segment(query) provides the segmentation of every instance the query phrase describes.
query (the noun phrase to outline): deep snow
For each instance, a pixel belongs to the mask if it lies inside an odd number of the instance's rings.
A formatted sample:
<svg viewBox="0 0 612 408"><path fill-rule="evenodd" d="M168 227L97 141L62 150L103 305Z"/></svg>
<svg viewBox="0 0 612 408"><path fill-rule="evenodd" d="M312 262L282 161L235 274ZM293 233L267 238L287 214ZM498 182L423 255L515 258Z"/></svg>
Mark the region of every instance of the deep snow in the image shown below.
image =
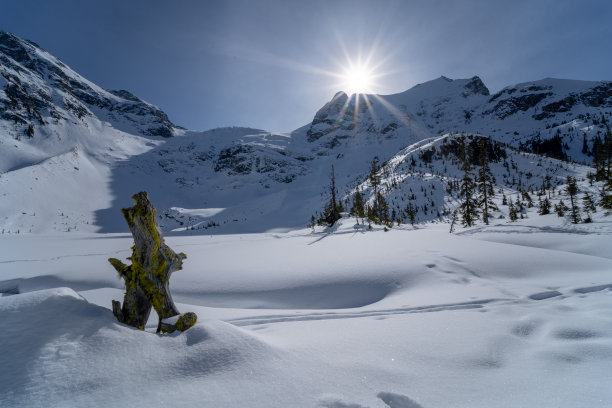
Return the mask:
<svg viewBox="0 0 612 408"><path fill-rule="evenodd" d="M446 224L427 224L418 228L365 231L348 219L332 232L326 230L263 234L167 237L168 245L189 255L184 270L174 273L170 287L181 311L195 311L200 318L196 326L184 333L155 335L156 316L152 316L145 333L117 323L110 310L111 299L122 299L121 282L105 258L129 256L130 236L117 234L45 235L4 236L0 238L0 289L18 286L22 294L0 296L0 342L4 351L0 354L0 406L98 406L333 407L606 407L612 404L609 369L612 358L612 262L609 244L612 228L608 217L599 216L594 223L574 226L552 216L466 229L450 235Z"/></svg>

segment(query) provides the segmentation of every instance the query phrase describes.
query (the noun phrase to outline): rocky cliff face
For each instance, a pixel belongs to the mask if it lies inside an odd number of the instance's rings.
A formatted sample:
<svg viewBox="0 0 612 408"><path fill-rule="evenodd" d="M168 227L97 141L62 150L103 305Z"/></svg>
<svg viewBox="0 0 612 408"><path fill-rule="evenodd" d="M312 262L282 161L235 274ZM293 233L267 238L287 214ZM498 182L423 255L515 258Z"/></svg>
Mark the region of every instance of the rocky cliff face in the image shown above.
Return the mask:
<svg viewBox="0 0 612 408"><path fill-rule="evenodd" d="M24 137L33 138L38 134L45 134L44 127L49 124L60 124L67 121L83 123L85 117L95 117L104 122L108 122L118 129L145 136L154 136L169 137L173 136L177 128L159 108L145 102L127 91L107 91L88 81L34 43L0 31L0 104L1 110L0 119L4 120L4 129L11 136L17 139Z"/></svg>

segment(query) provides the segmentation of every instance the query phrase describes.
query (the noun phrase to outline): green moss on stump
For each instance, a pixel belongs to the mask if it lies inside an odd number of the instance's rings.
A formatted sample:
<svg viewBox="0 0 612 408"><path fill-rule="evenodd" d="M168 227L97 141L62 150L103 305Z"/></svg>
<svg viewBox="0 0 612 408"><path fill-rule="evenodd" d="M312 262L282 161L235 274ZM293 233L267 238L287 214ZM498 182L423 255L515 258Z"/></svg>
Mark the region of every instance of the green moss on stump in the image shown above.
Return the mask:
<svg viewBox="0 0 612 408"><path fill-rule="evenodd" d="M178 320L176 324L177 330L181 331L185 331L194 325L197 321L197 316L196 314L192 312L188 312L181 316Z"/></svg>
<svg viewBox="0 0 612 408"><path fill-rule="evenodd" d="M183 253L177 254L165 244L161 230L156 220L156 212L148 197L147 193L143 191L131 197L137 202L133 207L122 209L122 213L134 238L134 246L132 246L132 255L128 259L133 262L129 266L114 258L108 260L124 280L126 285L123 308L118 301L113 301L113 312L121 322L143 329L152 306L160 316L157 332L161 331L161 320L169 317L181 315L173 301L169 291L169 279L171 274L176 271L182 269L182 262L187 256ZM176 329L183 331L193 326L197 320L197 316L193 313L187 313L179 317Z"/></svg>

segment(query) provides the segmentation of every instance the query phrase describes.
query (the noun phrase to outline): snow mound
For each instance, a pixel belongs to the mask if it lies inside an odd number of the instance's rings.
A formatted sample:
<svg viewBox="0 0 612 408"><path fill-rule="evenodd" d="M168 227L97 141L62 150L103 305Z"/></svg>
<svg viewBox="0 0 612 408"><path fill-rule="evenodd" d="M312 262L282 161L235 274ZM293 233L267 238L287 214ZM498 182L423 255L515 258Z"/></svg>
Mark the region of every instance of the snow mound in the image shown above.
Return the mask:
<svg viewBox="0 0 612 408"><path fill-rule="evenodd" d="M183 334L161 335L140 331L118 323L109 310L89 303L70 288L56 288L0 298L0 312L3 316L0 333L0 343L3 347L0 364L3 368L0 377L0 406L94 406L103 400L110 406L137 406L166 405L177 406L177 399L196 392L198 388L192 380L213 374L223 377L223 373L239 370L256 364L261 359L271 360L274 353L271 347L244 331L229 324L217 321L201 322ZM22 341L25 332L29 341ZM147 388L147 393L137 392Z"/></svg>

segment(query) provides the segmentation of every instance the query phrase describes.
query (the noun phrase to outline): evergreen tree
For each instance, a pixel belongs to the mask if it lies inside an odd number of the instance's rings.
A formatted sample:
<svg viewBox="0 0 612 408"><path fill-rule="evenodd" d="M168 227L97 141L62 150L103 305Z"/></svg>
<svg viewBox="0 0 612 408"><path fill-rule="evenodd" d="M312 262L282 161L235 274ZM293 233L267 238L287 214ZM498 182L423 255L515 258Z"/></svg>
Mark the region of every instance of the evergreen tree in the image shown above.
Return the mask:
<svg viewBox="0 0 612 408"><path fill-rule="evenodd" d="M376 195L378 186L380 185L380 177L378 174L379 169L378 164L378 159L374 158L371 163L370 168L370 172L368 178L369 181L373 189L374 193L374 195Z"/></svg>
<svg viewBox="0 0 612 408"><path fill-rule="evenodd" d="M466 151L465 138L461 138L461 143L462 169L464 173L460 188L460 195L463 200L459 208L462 219L462 224L469 227L474 225L478 217L478 204L476 198L474 197L475 191L475 183L471 175L472 168Z"/></svg>
<svg viewBox="0 0 612 408"><path fill-rule="evenodd" d="M607 121L602 116L602 121L606 128L606 132L602 141L599 137L595 137L593 144L593 152L595 168L596 170L595 177L597 181L609 182L612 176L612 132Z"/></svg>
<svg viewBox="0 0 612 408"><path fill-rule="evenodd" d="M381 178L379 174L380 168L378 165L378 159L374 158L371 163L368 179L372 187L374 199L371 206L365 206L365 213L370 220L376 224L384 224L391 228L392 222L389 212L389 206L383 194L378 190L381 183Z"/></svg>
<svg viewBox="0 0 612 408"><path fill-rule="evenodd" d="M458 217L458 213L457 209L455 209L452 214L452 216L450 228L449 233L453 233L454 232L454 228Z"/></svg>
<svg viewBox="0 0 612 408"><path fill-rule="evenodd" d="M587 191L582 197L582 208L587 216L583 219L585 223L593 222L593 220L590 215L597 212L597 208L595 205L595 201L594 203L593 198Z"/></svg>
<svg viewBox="0 0 612 408"><path fill-rule="evenodd" d="M307 226L308 228L312 228L313 233L316 224L316 220L314 215L311 216L311 220L310 222Z"/></svg>
<svg viewBox="0 0 612 408"><path fill-rule="evenodd" d="M408 205L407 210L407 214L410 222L412 226L414 226L416 219L417 212L417 208L410 202Z"/></svg>
<svg viewBox="0 0 612 408"><path fill-rule="evenodd" d="M612 132L608 123L605 119L602 119L606 127L606 133L602 142L599 138L595 138L593 149L596 172L595 173L595 179L598 181L603 181L603 186L600 192L600 200L599 204L605 209L612 210Z"/></svg>
<svg viewBox="0 0 612 408"><path fill-rule="evenodd" d="M577 203L577 197L578 189L576 179L568 175L567 180L568 186L567 184L566 192L570 198L570 218L574 224L579 223L581 219L579 211L579 207Z"/></svg>
<svg viewBox="0 0 612 408"><path fill-rule="evenodd" d="M523 202L520 200L520 196L517 196L515 203L515 206L517 210L517 212L521 214L522 215L525 210Z"/></svg>
<svg viewBox="0 0 612 408"><path fill-rule="evenodd" d="M378 164L378 160L375 156L370 165L370 171L368 176L368 180L372 188L374 200L371 207L368 207L367 212L368 218L369 218L376 223L379 223L378 219L379 217L379 208L377 207L378 203L377 197L378 193L378 188L380 184L380 177L378 174L379 169Z"/></svg>
<svg viewBox="0 0 612 408"><path fill-rule="evenodd" d="M340 213L344 212L345 210L344 206L341 200L339 200L337 206L337 212Z"/></svg>
<svg viewBox="0 0 612 408"><path fill-rule="evenodd" d="M331 226L335 224L335 222L341 218L340 212L343 210L341 202L339 204L336 197L337 193L335 182L335 174L334 167L333 164L331 168L330 187L330 200L328 204L324 209L322 216L318 220L319 225L324 225Z"/></svg>
<svg viewBox="0 0 612 408"><path fill-rule="evenodd" d="M484 139L482 139L480 145L480 168L478 174L478 190L479 194L478 199L478 203L482 211L482 217L483 221L487 226L489 223L490 211L499 210L493 200L494 194L494 187L495 179L491 171L488 160L488 155L487 146Z"/></svg>
<svg viewBox="0 0 612 408"><path fill-rule="evenodd" d="M593 157L594 163L596 170L596 180L599 180L600 175L601 175L600 171L600 167L603 161L603 157L606 157L602 150L603 148L603 140L598 136L594 136L591 150Z"/></svg>
<svg viewBox="0 0 612 408"><path fill-rule="evenodd" d="M583 209L588 213L596 213L597 211L595 203L591 194L587 192L586 191L583 197Z"/></svg>
<svg viewBox="0 0 612 408"><path fill-rule="evenodd" d="M377 223L377 212L375 212L374 207L373 205L366 205L366 215L370 223L371 222Z"/></svg>
<svg viewBox="0 0 612 408"><path fill-rule="evenodd" d="M533 206L533 201L530 195L527 191L523 190L521 190L520 193L523 199L527 202L527 206L528 208L532 208Z"/></svg>
<svg viewBox="0 0 612 408"><path fill-rule="evenodd" d="M376 213L374 214L375 218L373 220L375 223L384 224L390 227L393 226L389 214L389 209L388 204L381 192L377 192L376 195L374 208L376 209Z"/></svg>
<svg viewBox="0 0 612 408"><path fill-rule="evenodd" d="M608 210L612 210L612 181L608 180L608 181L604 183L604 187L601 189L600 194L600 199L599 203L603 208Z"/></svg>
<svg viewBox="0 0 612 408"><path fill-rule="evenodd" d="M358 188L353 195L352 200L352 205L349 213L357 218L365 218L365 207L363 197Z"/></svg>
<svg viewBox="0 0 612 408"><path fill-rule="evenodd" d="M541 215L545 215L550 214L551 205L550 201L546 196L543 201L540 198L539 209L539 214Z"/></svg>
<svg viewBox="0 0 612 408"><path fill-rule="evenodd" d="M559 217L564 217L565 213L569 209L561 199L560 202L556 205L554 207L555 211Z"/></svg>
<svg viewBox="0 0 612 408"><path fill-rule="evenodd" d="M608 122L604 120L606 129L606 133L604 137L603 148L603 152L602 156L604 157L604 181L610 182L612 175L612 132Z"/></svg>
<svg viewBox="0 0 612 408"><path fill-rule="evenodd" d="M509 205L509 215L510 221L516 221L518 218L518 212L512 201L513 200L510 200Z"/></svg>
<svg viewBox="0 0 612 408"><path fill-rule="evenodd" d="M584 220L585 223L589 223L592 222L591 214L596 212L597 211L595 203L592 196L587 192L586 192L583 197L583 209L586 214L586 218Z"/></svg>

